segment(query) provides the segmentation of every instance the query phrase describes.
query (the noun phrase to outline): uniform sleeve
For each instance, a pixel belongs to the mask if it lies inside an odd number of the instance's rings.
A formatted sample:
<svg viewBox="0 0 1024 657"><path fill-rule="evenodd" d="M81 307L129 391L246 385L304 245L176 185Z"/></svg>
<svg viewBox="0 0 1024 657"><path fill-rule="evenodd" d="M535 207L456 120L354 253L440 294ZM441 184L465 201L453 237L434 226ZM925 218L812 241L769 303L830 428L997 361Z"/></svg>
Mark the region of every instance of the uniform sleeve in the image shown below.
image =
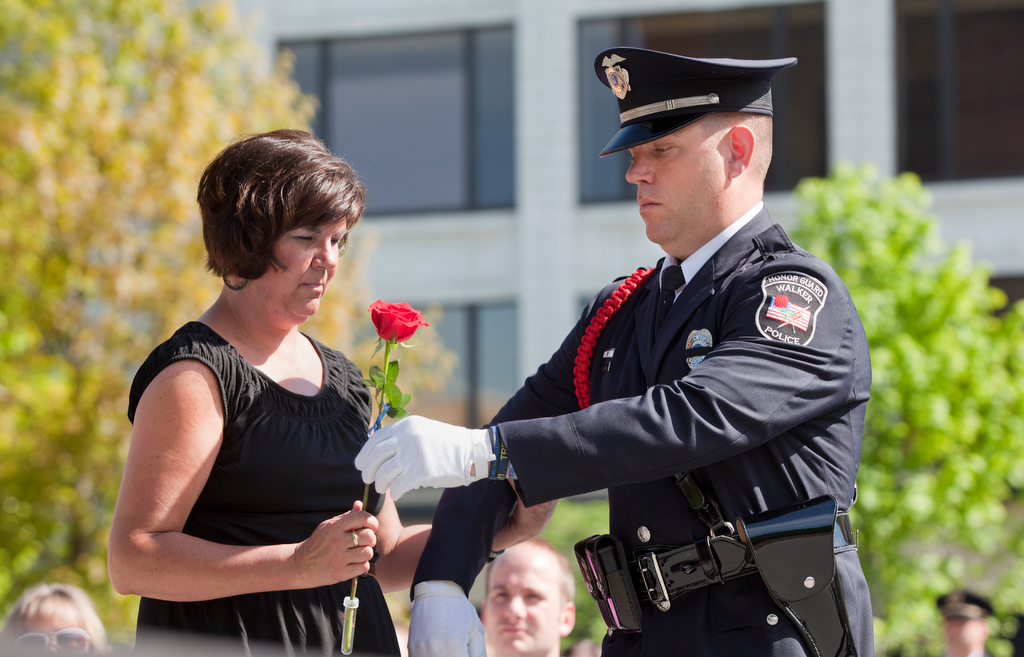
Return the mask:
<svg viewBox="0 0 1024 657"><path fill-rule="evenodd" d="M468 486L445 490L433 516L432 529L414 577L414 585L420 581L439 580L455 580L467 593L488 559L494 535L503 526L517 499L509 483L483 480ZM579 409L572 377L575 355L586 322L590 316L595 300L584 312L583 319L565 340L549 362L541 366L495 416L492 423L527 418L552 417Z"/></svg>
<svg viewBox="0 0 1024 657"><path fill-rule="evenodd" d="M769 262L740 277L726 290L720 306L722 334L717 344L687 376L660 382L641 395L596 403L587 409L556 417L502 422L500 430L519 478L521 494L528 505L616 485L653 480L712 464L754 448L800 424L830 413L842 414L853 405L866 402L870 386L870 370L863 328L843 285L828 267L806 255ZM765 285L779 275L802 276L821 283L828 294L803 328L763 321L772 304L783 304L782 286ZM788 340L790 332L804 337L802 345ZM794 296L795 306L813 307Z"/></svg>
<svg viewBox="0 0 1024 657"><path fill-rule="evenodd" d="M475 579L488 560L494 535L504 524L516 501L516 496L510 485L504 481L481 480L469 486L446 489L435 511L430 534L414 575L413 586L421 581L450 580L458 584L468 593Z"/></svg>

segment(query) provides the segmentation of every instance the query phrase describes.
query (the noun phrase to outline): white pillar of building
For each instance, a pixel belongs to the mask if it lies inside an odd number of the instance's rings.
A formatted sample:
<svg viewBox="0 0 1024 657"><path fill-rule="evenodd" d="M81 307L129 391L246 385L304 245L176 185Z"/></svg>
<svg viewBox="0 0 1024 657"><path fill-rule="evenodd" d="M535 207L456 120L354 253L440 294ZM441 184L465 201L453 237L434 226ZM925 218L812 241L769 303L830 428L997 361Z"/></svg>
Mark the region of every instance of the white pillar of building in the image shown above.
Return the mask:
<svg viewBox="0 0 1024 657"><path fill-rule="evenodd" d="M577 240L573 239L572 230L577 198L575 97L577 91L574 50L576 41L575 19L566 3L551 3L544 0L519 0L514 29L516 121L516 220L520 255L518 277L519 375L526 377L549 358L578 318L577 303L574 297Z"/></svg>
<svg viewBox="0 0 1024 657"><path fill-rule="evenodd" d="M883 177L897 173L897 115L895 29L895 0L828 0L826 6L826 36L828 131L828 154L830 162L874 163Z"/></svg>

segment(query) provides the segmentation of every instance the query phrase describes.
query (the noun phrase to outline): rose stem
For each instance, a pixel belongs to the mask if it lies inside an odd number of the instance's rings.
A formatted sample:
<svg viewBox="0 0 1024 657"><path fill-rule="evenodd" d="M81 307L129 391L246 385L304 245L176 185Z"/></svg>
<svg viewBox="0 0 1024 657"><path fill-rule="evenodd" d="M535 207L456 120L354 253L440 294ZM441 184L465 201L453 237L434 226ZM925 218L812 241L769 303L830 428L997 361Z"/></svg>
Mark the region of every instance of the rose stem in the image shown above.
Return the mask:
<svg viewBox="0 0 1024 657"><path fill-rule="evenodd" d="M392 344L391 340L386 340L385 343L384 359L385 365L383 369L385 385L388 379L388 373L390 366L390 353L392 348ZM368 499L370 492L370 484L364 484L364 492L362 502L362 509L366 510L368 503ZM350 594L352 600L356 600L356 595L358 580L358 576L352 579ZM354 619L349 617L350 609L346 609L346 617L345 631L349 632L349 620L353 621L351 624L351 632L354 632ZM383 409L384 391L382 387L378 394L378 410Z"/></svg>

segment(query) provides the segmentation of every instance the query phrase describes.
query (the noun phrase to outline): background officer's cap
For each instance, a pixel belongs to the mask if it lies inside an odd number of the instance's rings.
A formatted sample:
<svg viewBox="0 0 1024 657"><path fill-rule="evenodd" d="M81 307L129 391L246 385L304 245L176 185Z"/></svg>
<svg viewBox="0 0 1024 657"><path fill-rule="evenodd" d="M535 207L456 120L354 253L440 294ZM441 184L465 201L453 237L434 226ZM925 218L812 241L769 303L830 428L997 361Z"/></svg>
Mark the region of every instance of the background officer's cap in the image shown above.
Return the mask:
<svg viewBox="0 0 1024 657"><path fill-rule="evenodd" d="M949 593L936 599L937 605L944 619L979 619L987 617L993 613L993 608L987 599L970 591L962 590Z"/></svg>
<svg viewBox="0 0 1024 657"><path fill-rule="evenodd" d="M595 60L595 70L599 78L617 96L620 115L620 130L599 155L603 156L661 138L713 112L747 112L772 115L770 83L773 76L782 70L796 64L796 58L761 60L715 59L698 59L638 48L618 47L601 52Z"/></svg>

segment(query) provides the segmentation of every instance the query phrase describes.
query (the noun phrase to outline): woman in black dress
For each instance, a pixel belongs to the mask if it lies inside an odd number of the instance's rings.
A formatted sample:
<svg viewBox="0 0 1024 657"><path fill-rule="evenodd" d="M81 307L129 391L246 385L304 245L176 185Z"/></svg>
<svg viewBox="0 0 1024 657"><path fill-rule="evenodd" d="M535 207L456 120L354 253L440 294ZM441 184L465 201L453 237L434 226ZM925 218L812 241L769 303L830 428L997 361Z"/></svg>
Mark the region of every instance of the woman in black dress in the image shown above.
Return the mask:
<svg viewBox="0 0 1024 657"><path fill-rule="evenodd" d="M350 167L306 132L283 130L244 138L225 149L203 172L198 194L210 270L225 280L220 296L208 310L155 349L137 373L130 395L128 416L133 423L131 444L110 533L108 565L112 583L120 593L141 595L137 644L168 631L237 636L248 649L253 642L284 643L288 651L335 652L341 643L344 598L351 578L371 572L360 585L355 652L400 654L382 592L409 587L429 526L402 527L390 496L371 493L367 509L360 509L363 483L352 461L364 442L371 417L371 398L358 368L343 355L299 332L298 327L316 312L335 273L350 231L361 215L365 191ZM522 510L496 540L495 550L539 532L551 509Z"/></svg>

